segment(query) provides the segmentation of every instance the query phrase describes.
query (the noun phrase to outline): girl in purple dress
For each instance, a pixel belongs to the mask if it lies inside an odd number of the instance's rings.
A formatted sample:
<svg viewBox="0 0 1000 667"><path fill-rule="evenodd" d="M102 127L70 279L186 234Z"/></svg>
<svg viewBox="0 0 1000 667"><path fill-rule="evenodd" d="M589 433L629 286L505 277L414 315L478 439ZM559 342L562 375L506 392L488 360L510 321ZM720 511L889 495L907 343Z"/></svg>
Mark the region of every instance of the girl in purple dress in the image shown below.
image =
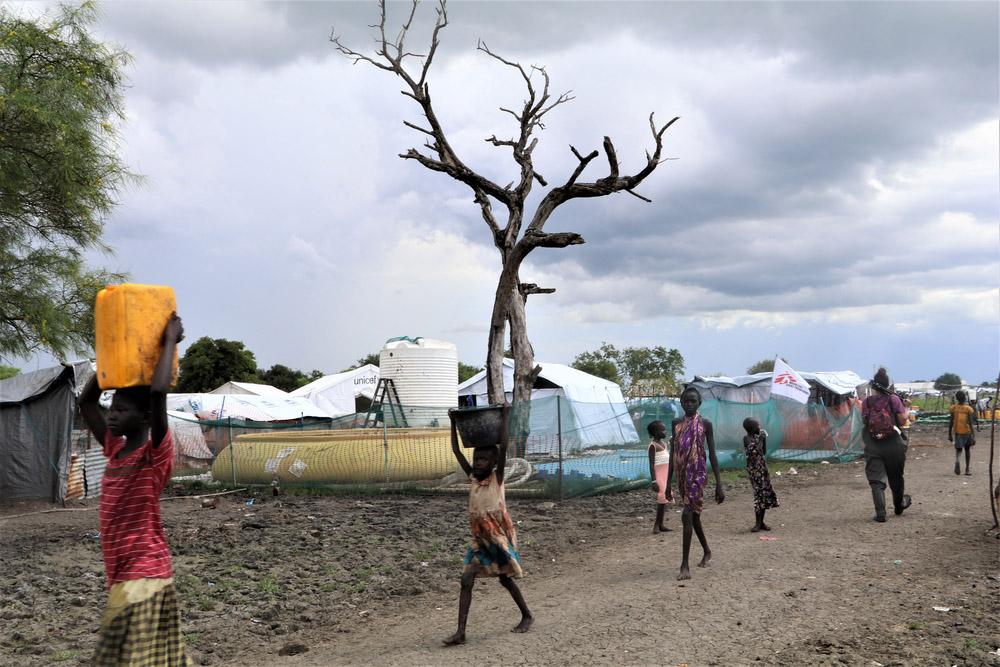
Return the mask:
<svg viewBox="0 0 1000 667"><path fill-rule="evenodd" d="M724 501L724 494L715 450L713 425L698 413L702 397L696 388L688 387L681 395L681 404L685 416L673 421L670 459L672 463L668 472L667 488L670 488L673 475L677 474L679 495L683 506L682 516L683 526L683 548L682 561L678 580L690 579L689 556L692 532L696 533L704 553L698 567L707 567L711 558L711 552L706 540L700 517L703 507L706 478L706 448L715 478L715 499L718 504Z"/></svg>

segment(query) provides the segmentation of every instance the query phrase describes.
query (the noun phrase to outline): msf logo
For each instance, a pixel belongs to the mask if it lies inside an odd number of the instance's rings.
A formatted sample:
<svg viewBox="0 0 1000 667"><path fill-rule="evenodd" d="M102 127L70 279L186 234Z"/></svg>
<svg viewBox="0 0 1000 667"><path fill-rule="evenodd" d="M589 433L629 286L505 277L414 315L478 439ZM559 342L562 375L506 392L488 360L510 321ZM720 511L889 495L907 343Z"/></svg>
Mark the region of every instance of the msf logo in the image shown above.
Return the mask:
<svg viewBox="0 0 1000 667"><path fill-rule="evenodd" d="M794 375L786 372L779 375L774 379L775 384L790 386L802 387L801 383L798 382Z"/></svg>

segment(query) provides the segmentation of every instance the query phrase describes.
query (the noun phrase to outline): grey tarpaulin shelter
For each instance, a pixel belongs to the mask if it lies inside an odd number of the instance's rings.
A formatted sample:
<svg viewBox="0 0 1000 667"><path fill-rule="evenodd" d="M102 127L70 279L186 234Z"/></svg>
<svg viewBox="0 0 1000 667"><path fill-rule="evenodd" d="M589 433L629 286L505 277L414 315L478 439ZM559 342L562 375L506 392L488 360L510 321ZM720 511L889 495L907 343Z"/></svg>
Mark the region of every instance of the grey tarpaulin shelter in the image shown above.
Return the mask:
<svg viewBox="0 0 1000 667"><path fill-rule="evenodd" d="M65 501L71 456L71 437L76 408L76 397L94 372L91 361L82 361L26 373L0 381L0 500L20 500L41 499L59 502Z"/></svg>

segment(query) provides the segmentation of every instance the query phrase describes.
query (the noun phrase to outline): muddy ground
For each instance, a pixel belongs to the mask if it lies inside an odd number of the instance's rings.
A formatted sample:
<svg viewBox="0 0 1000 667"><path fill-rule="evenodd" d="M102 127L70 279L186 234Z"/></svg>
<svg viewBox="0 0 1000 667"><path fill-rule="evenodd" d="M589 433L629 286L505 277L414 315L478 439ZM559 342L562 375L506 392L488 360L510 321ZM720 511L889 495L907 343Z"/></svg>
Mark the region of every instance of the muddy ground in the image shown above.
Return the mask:
<svg viewBox="0 0 1000 667"><path fill-rule="evenodd" d="M782 507L769 513L772 541L747 531L753 520L751 495L745 480L728 472L726 503L707 505L703 520L714 555L710 569L694 569L690 582L675 581L680 555L680 532L652 535L653 495L640 491L547 504L537 500L511 500L510 511L519 528L527 575L520 585L538 620L528 635L511 635L517 612L504 590L490 580L476 587L466 646L442 650L438 641L454 630L458 575L468 533L463 496L259 497L248 507L245 495L224 496L213 510L188 497L163 501L163 512L183 606L183 628L196 665L492 664L821 665L1000 665L1000 541L983 533L992 523L987 497L988 436L975 448L972 477L955 477L941 427L915 433L906 476L915 505L903 515L875 525L862 464L800 466L773 478ZM0 665L85 664L93 649L105 594L95 511L60 512L4 519L39 507L0 508ZM679 516L671 513L670 526L679 527Z"/></svg>

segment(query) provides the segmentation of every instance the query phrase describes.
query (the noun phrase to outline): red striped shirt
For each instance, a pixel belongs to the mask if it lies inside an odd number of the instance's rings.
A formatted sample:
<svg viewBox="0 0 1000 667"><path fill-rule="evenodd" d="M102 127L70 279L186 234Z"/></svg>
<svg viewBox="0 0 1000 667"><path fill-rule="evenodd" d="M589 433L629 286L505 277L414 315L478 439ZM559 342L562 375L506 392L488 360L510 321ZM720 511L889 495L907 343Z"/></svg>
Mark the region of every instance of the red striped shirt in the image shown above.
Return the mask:
<svg viewBox="0 0 1000 667"><path fill-rule="evenodd" d="M102 483L99 513L101 537L108 588L123 581L145 578L168 578L172 576L171 558L161 519L159 497L170 477L173 459L173 446L172 435L169 430L158 447L153 447L151 439L122 459L115 459L116 454L126 445L126 439L107 433L103 451L108 460Z"/></svg>

